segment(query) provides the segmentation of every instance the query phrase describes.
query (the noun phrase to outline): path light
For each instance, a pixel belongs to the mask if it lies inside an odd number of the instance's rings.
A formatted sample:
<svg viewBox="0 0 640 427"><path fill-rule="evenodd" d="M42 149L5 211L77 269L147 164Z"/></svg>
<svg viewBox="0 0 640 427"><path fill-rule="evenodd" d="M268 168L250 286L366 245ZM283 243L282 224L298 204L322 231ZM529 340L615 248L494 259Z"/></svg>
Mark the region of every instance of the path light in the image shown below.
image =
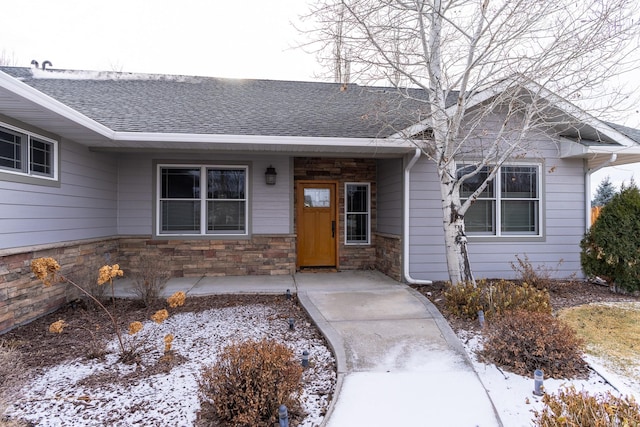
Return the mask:
<svg viewBox="0 0 640 427"><path fill-rule="evenodd" d="M294 320L293 318L289 318L288 321L289 325L289 329L292 330L294 329Z"/></svg>
<svg viewBox="0 0 640 427"><path fill-rule="evenodd" d="M286 299L289 300L291 299L292 295L290 289L287 289L286 292Z"/></svg>
<svg viewBox="0 0 640 427"><path fill-rule="evenodd" d="M276 179L277 173L275 169L271 164L266 170L265 175L265 181L267 185L275 185L276 183Z"/></svg>
<svg viewBox="0 0 640 427"><path fill-rule="evenodd" d="M533 394L537 396L542 396L544 393L544 389L543 382L544 378L543 371L537 368L534 372L534 389Z"/></svg>
<svg viewBox="0 0 640 427"><path fill-rule="evenodd" d="M484 328L485 322L485 318L483 310L479 310L477 314L478 314L478 319L480 327L480 328Z"/></svg>
<svg viewBox="0 0 640 427"><path fill-rule="evenodd" d="M301 363L303 368L307 368L309 365L309 352L306 350L305 349L302 353L302 361Z"/></svg>
<svg viewBox="0 0 640 427"><path fill-rule="evenodd" d="M278 412L279 424L280 427L287 427L289 426L288 417L288 411L286 406L282 404L279 408Z"/></svg>

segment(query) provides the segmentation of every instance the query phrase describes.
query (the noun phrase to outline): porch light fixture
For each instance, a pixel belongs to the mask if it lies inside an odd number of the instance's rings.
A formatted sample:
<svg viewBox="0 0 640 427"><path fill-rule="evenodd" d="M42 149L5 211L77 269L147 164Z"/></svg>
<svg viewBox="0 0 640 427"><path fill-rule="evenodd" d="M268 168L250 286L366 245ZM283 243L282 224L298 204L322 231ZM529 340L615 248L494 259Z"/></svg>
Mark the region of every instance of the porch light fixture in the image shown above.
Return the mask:
<svg viewBox="0 0 640 427"><path fill-rule="evenodd" d="M277 173L275 169L271 164L266 170L265 175L265 181L267 185L275 185L276 183L276 179Z"/></svg>

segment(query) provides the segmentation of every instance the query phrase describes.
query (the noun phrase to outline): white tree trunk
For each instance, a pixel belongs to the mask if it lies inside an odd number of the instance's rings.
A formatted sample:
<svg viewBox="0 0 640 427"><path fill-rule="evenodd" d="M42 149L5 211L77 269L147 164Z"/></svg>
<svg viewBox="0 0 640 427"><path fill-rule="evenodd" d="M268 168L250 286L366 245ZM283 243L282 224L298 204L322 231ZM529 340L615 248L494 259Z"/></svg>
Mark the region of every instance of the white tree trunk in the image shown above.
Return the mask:
<svg viewBox="0 0 640 427"><path fill-rule="evenodd" d="M458 284L468 282L475 283L471 268L467 246L467 237L465 233L464 217L459 214L459 198L452 186L443 184L441 187L442 194L443 222L445 246L445 252L449 277L452 284Z"/></svg>
<svg viewBox="0 0 640 427"><path fill-rule="evenodd" d="M347 52L349 69L355 81L394 85L402 100L374 107L369 117L375 120L387 121L384 125L397 130L394 136L411 141L428 141L429 148L422 152L435 163L440 182L447 266L451 283L474 281L470 266L463 216L495 177L500 166L511 159L532 155L527 136L530 132L569 129L580 124L577 118L550 107L550 103L572 101L585 102L599 93L604 95L600 111L609 114L626 98L610 91L602 83L625 71L637 68L637 63L632 60L640 35L637 17L640 10L637 0L561 0L547 1L515 0L316 0L308 17L319 25L308 33L314 35L320 52L329 52L330 65L339 65ZM461 185L483 173L484 179L470 195L466 190L464 204L460 199ZM455 161L466 162L468 169L459 177ZM396 120L409 105L405 122ZM428 96L416 96L416 92L407 89L419 89ZM549 97L554 91L559 97Z"/></svg>

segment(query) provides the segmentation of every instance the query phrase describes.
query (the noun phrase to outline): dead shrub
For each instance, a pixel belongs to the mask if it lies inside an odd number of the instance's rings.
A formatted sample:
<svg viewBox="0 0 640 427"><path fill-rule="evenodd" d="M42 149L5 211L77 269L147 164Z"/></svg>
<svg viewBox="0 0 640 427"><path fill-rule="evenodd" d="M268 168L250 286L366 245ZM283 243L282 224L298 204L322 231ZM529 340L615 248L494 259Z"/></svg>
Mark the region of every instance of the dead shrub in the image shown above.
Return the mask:
<svg viewBox="0 0 640 427"><path fill-rule="evenodd" d="M620 426L640 426L640 408L632 397L616 397L609 392L602 394L590 395L585 391L577 392L574 386L559 391L557 395L546 394L542 400L545 405L541 411L534 411L535 416L534 425L542 427L561 426L590 426L597 427Z"/></svg>
<svg viewBox="0 0 640 427"><path fill-rule="evenodd" d="M272 426L278 422L278 407L283 404L287 406L291 418L300 415L301 407L299 400L301 390L302 366L293 357L293 352L284 345L272 340L264 339L260 341L247 341L227 346L222 352L214 365L203 369L199 383L200 400L204 403L210 403L213 409L213 416L224 425L241 426Z"/></svg>
<svg viewBox="0 0 640 427"><path fill-rule="evenodd" d="M19 420L13 420L3 415L13 398L24 379L26 374L22 353L13 345L6 341L0 341L0 427L20 427L28 425L28 424Z"/></svg>
<svg viewBox="0 0 640 427"><path fill-rule="evenodd" d="M456 285L448 284L444 292L446 309L455 316L471 319L475 319L479 310L483 310L485 316L487 320L514 310L523 310L547 313L551 313L550 297L546 290L539 290L525 283L520 285L504 280L495 281L481 280L475 285L469 282Z"/></svg>
<svg viewBox="0 0 640 427"><path fill-rule="evenodd" d="M547 313L534 312L522 310L517 310L500 317L489 325L484 336L483 347L478 353L484 361L495 364L519 375L530 376L537 369L541 369L546 377L557 378L571 378L584 377L588 371L587 364L582 360L583 342L567 324Z"/></svg>
<svg viewBox="0 0 640 427"><path fill-rule="evenodd" d="M24 371L24 364L21 352L12 345L5 341L0 341L0 391L11 383L19 379L20 374Z"/></svg>
<svg viewBox="0 0 640 427"><path fill-rule="evenodd" d="M526 254L522 258L515 254L516 262L510 262L511 267L517 275L517 279L537 289L548 289L553 281L552 277L553 273L557 272L560 266L564 262L561 258L555 267L551 267L543 265L533 266Z"/></svg>
<svg viewBox="0 0 640 427"><path fill-rule="evenodd" d="M142 255L136 268L132 269L130 275L134 282L133 290L136 295L144 305L145 307L149 307L159 300L165 287L167 282L171 277L171 271L167 268L165 263L158 256Z"/></svg>
<svg viewBox="0 0 640 427"><path fill-rule="evenodd" d="M69 280L81 285L86 290L90 296L80 293L80 297L87 307L99 309L98 304L90 297L92 297L101 302L104 302L106 298L105 293L106 293L104 285L99 285L97 281L97 272L103 264L101 261L96 259L83 264L76 268L67 275Z"/></svg>

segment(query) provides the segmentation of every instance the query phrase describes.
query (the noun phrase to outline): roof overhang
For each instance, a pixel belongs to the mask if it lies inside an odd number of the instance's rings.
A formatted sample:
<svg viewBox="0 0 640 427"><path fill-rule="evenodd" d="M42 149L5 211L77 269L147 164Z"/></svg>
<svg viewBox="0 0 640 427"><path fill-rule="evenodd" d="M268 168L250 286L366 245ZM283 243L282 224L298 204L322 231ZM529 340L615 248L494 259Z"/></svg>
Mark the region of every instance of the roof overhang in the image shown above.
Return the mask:
<svg viewBox="0 0 640 427"><path fill-rule="evenodd" d="M415 146L410 142L400 139L342 138L318 137L276 136L252 135L215 135L187 134L115 132L113 139L99 146L91 147L95 150L106 151L152 151L191 150L201 151L262 153L269 154L277 154L339 156L376 157L398 157L415 150Z"/></svg>
<svg viewBox="0 0 640 427"><path fill-rule="evenodd" d="M560 145L561 158L581 158L586 160L588 169L595 169L606 163L609 166L614 166L640 162L640 146L636 144L632 146L626 146L618 144L604 145L605 144L590 145L586 145L578 143L576 141L565 138L561 138ZM615 160L611 160L613 155Z"/></svg>
<svg viewBox="0 0 640 427"><path fill-rule="evenodd" d="M108 128L93 120L51 97L0 71L0 112L13 119L58 135L63 138L71 139L85 145L103 144L113 137L114 132Z"/></svg>
<svg viewBox="0 0 640 427"><path fill-rule="evenodd" d="M191 150L225 152L254 152L302 155L319 155L377 157L398 157L414 150L412 143L402 139L374 138L348 138L240 135L116 132L51 97L0 71L0 113L10 118L89 147L94 150L106 151Z"/></svg>
<svg viewBox="0 0 640 427"><path fill-rule="evenodd" d="M589 169L599 167L605 163L610 166L640 162L640 143L607 123L594 117L587 112L535 82L529 80L515 83L509 80L504 80L484 90L474 94L467 100L469 110L497 96L515 84L526 90L532 95L548 101L547 114L554 119L546 126L555 132L560 139L561 158L585 158ZM407 138L425 131L430 128L430 120L426 119L392 135L396 138ZM453 115L457 106L452 104L446 108L449 115ZM612 160L612 154L616 154L616 160Z"/></svg>

